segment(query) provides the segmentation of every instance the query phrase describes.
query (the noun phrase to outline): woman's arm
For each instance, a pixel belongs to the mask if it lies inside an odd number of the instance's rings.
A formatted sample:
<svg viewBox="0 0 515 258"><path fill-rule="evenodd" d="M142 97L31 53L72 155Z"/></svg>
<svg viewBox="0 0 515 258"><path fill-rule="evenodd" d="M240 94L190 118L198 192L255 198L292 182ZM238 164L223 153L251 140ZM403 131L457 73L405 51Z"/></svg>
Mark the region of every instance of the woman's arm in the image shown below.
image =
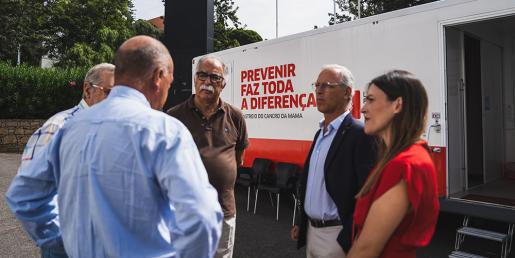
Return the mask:
<svg viewBox="0 0 515 258"><path fill-rule="evenodd" d="M409 210L410 206L407 191L406 181L402 180L386 192L378 199L374 201L369 211L365 221L363 229L348 254L346 258L359 258L378 257L381 253L385 245L389 239Z"/></svg>

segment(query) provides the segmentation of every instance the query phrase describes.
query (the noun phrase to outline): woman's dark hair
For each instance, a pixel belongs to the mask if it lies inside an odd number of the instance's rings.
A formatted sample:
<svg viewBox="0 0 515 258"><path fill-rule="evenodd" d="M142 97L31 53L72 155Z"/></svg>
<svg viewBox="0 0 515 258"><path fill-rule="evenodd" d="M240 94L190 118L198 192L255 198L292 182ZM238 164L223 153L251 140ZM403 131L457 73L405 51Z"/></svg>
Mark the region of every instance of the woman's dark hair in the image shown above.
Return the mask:
<svg viewBox="0 0 515 258"><path fill-rule="evenodd" d="M387 163L402 151L419 140L424 131L426 121L428 105L428 98L424 87L420 80L414 77L414 75L406 71L400 70L393 70L377 77L368 84L368 89L372 84L385 93L389 101L394 101L400 97L402 101L402 108L400 112L395 115L390 123L391 127L390 147L387 147L383 139L378 139L378 162L374 170L373 170L360 191L357 195L359 197L364 195L369 192L372 187L377 181L382 171Z"/></svg>

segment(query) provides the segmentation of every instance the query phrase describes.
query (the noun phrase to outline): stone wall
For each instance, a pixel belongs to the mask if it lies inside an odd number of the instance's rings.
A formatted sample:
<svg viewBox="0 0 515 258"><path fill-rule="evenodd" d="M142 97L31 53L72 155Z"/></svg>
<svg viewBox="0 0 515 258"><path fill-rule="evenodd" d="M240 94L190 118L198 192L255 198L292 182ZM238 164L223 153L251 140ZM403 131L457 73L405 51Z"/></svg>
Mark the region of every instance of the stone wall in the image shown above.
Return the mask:
<svg viewBox="0 0 515 258"><path fill-rule="evenodd" d="M0 119L0 153L10 152L21 153L25 145L32 134L36 130L44 124L45 120L37 119Z"/></svg>

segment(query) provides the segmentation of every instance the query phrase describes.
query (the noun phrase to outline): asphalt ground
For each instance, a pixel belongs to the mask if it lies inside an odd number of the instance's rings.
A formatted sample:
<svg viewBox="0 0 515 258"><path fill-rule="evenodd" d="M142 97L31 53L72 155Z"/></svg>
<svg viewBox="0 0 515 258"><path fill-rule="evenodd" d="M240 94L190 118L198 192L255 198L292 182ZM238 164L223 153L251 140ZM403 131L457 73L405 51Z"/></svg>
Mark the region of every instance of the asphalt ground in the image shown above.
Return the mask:
<svg viewBox="0 0 515 258"><path fill-rule="evenodd" d="M305 257L305 249L296 250L295 242L290 240L289 235L291 227L293 211L293 202L289 196L281 196L281 200L279 221L275 220L276 207L272 206L268 194L264 192L260 193L257 208L257 214L254 215L252 211L254 199L251 195L251 212L246 212L247 189L236 186L237 215L236 238L234 254L234 258L297 258ZM5 202L5 193L12 179L16 173L20 158L20 154L6 154L0 153L0 258L9 257L20 257L26 258L39 257L39 251L30 238L24 231L13 215L9 211ZM430 258L447 257L454 248L455 229L461 224L462 217L454 214L440 213L436 232L430 245L418 251L417 257ZM488 257L499 257L500 245L489 241L466 238L462 248ZM504 230L506 225L493 222L478 221L476 225L500 230ZM515 251L508 257L515 258Z"/></svg>
<svg viewBox="0 0 515 258"><path fill-rule="evenodd" d="M17 154L6 154L0 153L0 257L9 257L18 258L39 257L39 252L28 235L24 231L21 225L17 221L8 208L4 197L8 187L18 168L21 155Z"/></svg>

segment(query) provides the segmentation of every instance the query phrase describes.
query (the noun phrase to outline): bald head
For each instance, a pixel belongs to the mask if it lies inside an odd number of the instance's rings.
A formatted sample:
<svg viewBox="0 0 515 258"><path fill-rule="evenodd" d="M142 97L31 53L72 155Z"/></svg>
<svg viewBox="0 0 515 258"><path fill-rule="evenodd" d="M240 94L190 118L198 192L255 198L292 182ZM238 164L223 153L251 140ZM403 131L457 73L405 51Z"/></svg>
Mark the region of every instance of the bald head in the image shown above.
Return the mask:
<svg viewBox="0 0 515 258"><path fill-rule="evenodd" d="M120 46L115 55L115 85L124 85L135 89L141 92L147 99L151 107L158 110L162 109L166 101L171 84L173 81L173 61L167 49L162 43L155 39L147 36L137 36L127 40Z"/></svg>
<svg viewBox="0 0 515 258"><path fill-rule="evenodd" d="M129 39L120 46L115 55L115 84L121 84L129 82L144 82L149 79L154 71L159 67L166 67L169 73L173 71L173 62L169 52L165 46L162 43L155 39L147 36L136 36Z"/></svg>

